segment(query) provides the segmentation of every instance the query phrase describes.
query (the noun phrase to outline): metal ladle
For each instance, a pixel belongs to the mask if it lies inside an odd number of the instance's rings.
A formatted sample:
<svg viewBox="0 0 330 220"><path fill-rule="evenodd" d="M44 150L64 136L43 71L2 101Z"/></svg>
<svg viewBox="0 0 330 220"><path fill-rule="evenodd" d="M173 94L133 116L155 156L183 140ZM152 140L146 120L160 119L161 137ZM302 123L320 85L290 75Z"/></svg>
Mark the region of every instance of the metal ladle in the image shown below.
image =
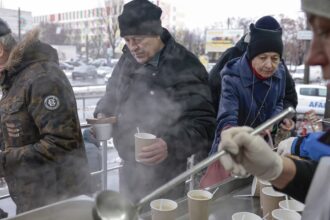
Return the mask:
<svg viewBox="0 0 330 220"><path fill-rule="evenodd" d="M146 203L159 196L171 189L178 184L182 182L187 179L190 175L194 174L206 167L210 164L217 160L227 152L223 151L219 151L219 152L205 159L188 170L182 173L178 176L168 182L143 198L135 205L132 204L125 198L116 191L106 190L99 193L96 197L96 204L94 212L97 216L99 220L137 220L139 211ZM256 135L286 117L293 117L295 113L294 108L290 107L287 109L260 125L251 132L252 135Z"/></svg>

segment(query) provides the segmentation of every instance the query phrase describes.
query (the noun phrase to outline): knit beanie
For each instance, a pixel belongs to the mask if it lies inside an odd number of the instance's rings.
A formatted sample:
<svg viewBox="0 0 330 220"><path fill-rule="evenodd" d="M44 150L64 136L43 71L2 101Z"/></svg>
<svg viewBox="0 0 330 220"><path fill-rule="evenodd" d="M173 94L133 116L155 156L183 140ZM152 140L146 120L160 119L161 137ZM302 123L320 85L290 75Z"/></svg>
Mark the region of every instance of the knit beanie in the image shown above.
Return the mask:
<svg viewBox="0 0 330 220"><path fill-rule="evenodd" d="M247 56L250 61L255 57L260 54L267 52L276 52L282 57L283 48L282 35L282 29L277 21L273 17L269 16L264 16L258 20L255 24L250 24L250 41L247 48Z"/></svg>
<svg viewBox="0 0 330 220"><path fill-rule="evenodd" d="M302 0L302 10L303 10L308 13L324 17L330 19L330 1L328 0Z"/></svg>
<svg viewBox="0 0 330 220"><path fill-rule="evenodd" d="M11 33L11 29L9 28L7 24L4 20L0 18L0 37L5 35Z"/></svg>
<svg viewBox="0 0 330 220"><path fill-rule="evenodd" d="M123 37L129 35L161 35L162 31L161 21L160 18L162 13L162 9L147 0L134 0L124 5L123 13L118 17L118 19L120 32L120 36Z"/></svg>

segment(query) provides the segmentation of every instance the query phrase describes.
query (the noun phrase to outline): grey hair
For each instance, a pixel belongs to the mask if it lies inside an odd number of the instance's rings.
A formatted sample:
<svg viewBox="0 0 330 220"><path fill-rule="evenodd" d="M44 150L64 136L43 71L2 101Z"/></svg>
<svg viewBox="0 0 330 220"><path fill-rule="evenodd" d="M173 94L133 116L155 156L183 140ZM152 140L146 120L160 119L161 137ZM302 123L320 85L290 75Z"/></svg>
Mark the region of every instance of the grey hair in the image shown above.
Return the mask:
<svg viewBox="0 0 330 220"><path fill-rule="evenodd" d="M3 49L7 52L10 52L15 46L17 43L15 39L11 33L9 33L5 35L0 37L0 44L5 48Z"/></svg>

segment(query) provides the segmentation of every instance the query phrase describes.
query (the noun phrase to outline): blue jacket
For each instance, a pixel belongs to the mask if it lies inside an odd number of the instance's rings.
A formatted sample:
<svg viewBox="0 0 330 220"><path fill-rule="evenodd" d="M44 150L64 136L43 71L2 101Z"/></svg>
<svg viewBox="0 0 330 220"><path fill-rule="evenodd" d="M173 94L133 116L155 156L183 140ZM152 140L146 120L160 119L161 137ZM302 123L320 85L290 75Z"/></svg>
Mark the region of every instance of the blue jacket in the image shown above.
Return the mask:
<svg viewBox="0 0 330 220"><path fill-rule="evenodd" d="M283 101L285 90L285 85L286 81L285 76L285 69L282 63L280 63L278 68L272 77L266 80L259 80L252 71L245 53L242 57L229 61L221 72L220 72L222 80L222 88L218 114L217 115L217 127L211 153L216 152L220 139L220 134L223 129L229 126L241 126L246 125L251 127L255 127L275 115L283 111Z"/></svg>
<svg viewBox="0 0 330 220"><path fill-rule="evenodd" d="M327 144L323 143L319 141L320 137L326 132L315 132L309 134L304 137L297 137L292 143L291 150L291 154L310 159L314 161L318 161L324 156L330 156L330 146Z"/></svg>

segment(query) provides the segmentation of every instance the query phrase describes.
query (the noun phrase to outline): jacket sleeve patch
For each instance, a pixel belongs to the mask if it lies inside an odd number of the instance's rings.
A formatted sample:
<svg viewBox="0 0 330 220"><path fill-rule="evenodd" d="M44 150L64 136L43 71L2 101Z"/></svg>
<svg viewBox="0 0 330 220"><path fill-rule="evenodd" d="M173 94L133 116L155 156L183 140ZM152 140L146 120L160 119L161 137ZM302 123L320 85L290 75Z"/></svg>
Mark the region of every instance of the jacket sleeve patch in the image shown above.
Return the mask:
<svg viewBox="0 0 330 220"><path fill-rule="evenodd" d="M56 96L50 95L52 96L47 96L44 100L44 105L46 109L54 111L52 110L54 110L58 109L60 105L60 102L58 97Z"/></svg>

